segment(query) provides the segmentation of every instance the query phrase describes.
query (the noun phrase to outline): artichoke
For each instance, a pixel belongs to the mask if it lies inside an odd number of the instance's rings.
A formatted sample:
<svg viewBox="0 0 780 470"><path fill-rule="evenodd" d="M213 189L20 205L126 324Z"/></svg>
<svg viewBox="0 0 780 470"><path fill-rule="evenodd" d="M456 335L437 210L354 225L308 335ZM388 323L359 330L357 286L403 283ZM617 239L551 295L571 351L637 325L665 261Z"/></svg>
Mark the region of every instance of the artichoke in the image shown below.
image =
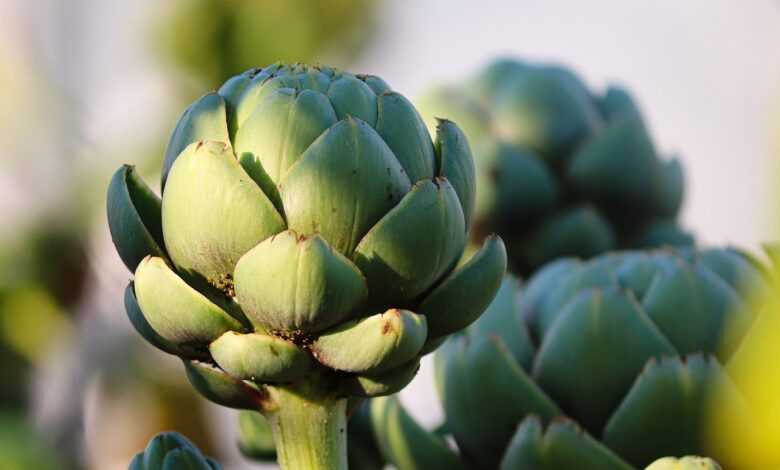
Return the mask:
<svg viewBox="0 0 780 470"><path fill-rule="evenodd" d="M148 444L145 450L137 454L130 463L128 470L170 470L177 469L200 470L220 470L221 466L214 460L203 455L195 445L179 433L173 432L164 432L155 436Z"/></svg>
<svg viewBox="0 0 780 470"><path fill-rule="evenodd" d="M707 454L729 465L724 456L712 451L705 415L717 389L720 405L743 417L750 416L745 395L738 390L724 366L732 359L753 323L752 290L766 288L761 268L734 249L664 249L653 251L631 251L605 254L586 262L566 258L546 265L531 278L518 300L518 283L508 276L491 306L464 334L454 336L436 354L437 383L446 418L446 427L457 443L461 454L454 454L439 437L420 428L392 399L377 399L371 404L374 428L386 456L400 468L556 469L560 468L609 469L641 468L666 455ZM457 462L438 467L435 462ZM432 443L420 450L422 442Z"/></svg>
<svg viewBox="0 0 780 470"><path fill-rule="evenodd" d="M714 461L708 458L697 457L693 456L687 456L679 459L671 457L667 457L659 459L648 466L645 470L721 470L721 467Z"/></svg>
<svg viewBox="0 0 780 470"><path fill-rule="evenodd" d="M126 309L133 326L152 344L183 359L190 382L206 397L225 406L260 411L270 419L280 463L286 468L345 468L346 399L396 393L414 377L421 355L434 350L445 337L477 319L499 288L506 266L506 253L500 237L488 237L479 251L458 267L466 242L475 193L474 165L466 138L452 121L441 120L434 143L413 105L378 77L353 75L324 67L277 64L233 77L218 90L201 97L185 111L173 133L164 158L161 201L129 165L117 170L108 189L108 217L111 234L120 256L135 277L124 293Z"/></svg>
<svg viewBox="0 0 780 470"><path fill-rule="evenodd" d="M507 241L511 270L520 275L528 274L546 262L565 256L589 257L617 248L647 248L665 245L690 245L694 240L674 222L684 199L684 171L677 159L661 160L650 137L639 108L626 90L612 86L602 96L592 93L574 72L556 65L539 65L504 59L496 61L460 85L437 88L420 98L420 109L430 125L435 125L435 116L448 115L461 124L475 154L479 192L477 198L472 236L478 243L488 232L497 231Z"/></svg>

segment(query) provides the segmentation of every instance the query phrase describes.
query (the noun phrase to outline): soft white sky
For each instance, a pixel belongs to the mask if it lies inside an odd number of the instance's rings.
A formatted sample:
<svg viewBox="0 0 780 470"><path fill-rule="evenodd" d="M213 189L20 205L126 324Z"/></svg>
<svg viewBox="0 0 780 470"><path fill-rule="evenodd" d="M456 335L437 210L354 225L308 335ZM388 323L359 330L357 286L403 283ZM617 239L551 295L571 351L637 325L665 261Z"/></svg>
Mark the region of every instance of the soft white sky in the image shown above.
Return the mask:
<svg viewBox="0 0 780 470"><path fill-rule="evenodd" d="M435 81L458 80L498 54L556 61L573 66L591 86L601 89L609 82L619 82L630 88L644 109L659 148L666 153L679 153L686 168L689 188L683 220L707 243L733 243L754 247L771 237L772 179L778 154L772 152L780 127L780 0L660 0L652 2L627 2L623 0L590 0L583 2L556 0L387 0L383 5L377 39L353 70L380 75L411 99ZM0 40L0 52L14 50L14 30L27 32L39 45L43 55L27 66L41 67L72 98L60 106L59 122L71 129L64 143L81 142L72 158L114 166L110 159L121 146L127 156L134 146L171 118L162 114L169 91L162 75L144 51L143 33L150 12L160 4L156 0L134 1L43 0L36 2L13 0L0 4L0 15L9 20ZM0 171L0 225L25 213L23 204L57 197L57 186L36 187L35 172L27 171L28 182ZM403 393L404 401L429 425L441 416L432 394L429 362L425 363L419 378ZM26 131L23 143L0 131L5 150L13 143L18 151L29 153L31 163L43 147L40 134ZM37 103L32 115L52 120L46 104ZM73 121L72 109L85 113L81 122ZM32 188L41 192L19 197ZM61 26L63 15L69 15L66 27Z"/></svg>

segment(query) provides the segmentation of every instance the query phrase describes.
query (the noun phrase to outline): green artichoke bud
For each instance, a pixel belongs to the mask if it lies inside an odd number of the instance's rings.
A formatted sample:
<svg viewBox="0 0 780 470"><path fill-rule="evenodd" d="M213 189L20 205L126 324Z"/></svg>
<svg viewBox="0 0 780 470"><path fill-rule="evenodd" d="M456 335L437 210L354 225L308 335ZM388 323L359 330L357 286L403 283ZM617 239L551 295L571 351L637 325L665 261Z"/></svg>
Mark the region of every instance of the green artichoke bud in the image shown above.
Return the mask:
<svg viewBox="0 0 780 470"><path fill-rule="evenodd" d="M755 289L767 289L764 274L750 259L734 249L665 249L654 251L630 251L605 254L588 261L568 258L550 263L534 274L520 293L518 282L508 276L488 310L462 334L454 335L436 354L436 380L448 427L458 445L459 455L441 442L421 450L418 443L438 440L395 409L399 405L388 399L376 399L372 407L376 433L385 443L384 454L401 468L456 468L451 466L438 467L430 462L458 459L468 468L535 469L581 468L608 469L642 468L663 455L707 454L724 461L708 443L706 412L716 389L724 406L741 416L751 416L746 401L728 374L726 367L753 325L754 310L748 307ZM421 464L415 453L431 454L443 454Z"/></svg>
<svg viewBox="0 0 780 470"><path fill-rule="evenodd" d="M525 276L546 262L565 256L589 257L617 248L636 248L693 245L693 238L678 226L676 220L684 198L684 173L678 159L660 159L637 105L627 91L612 86L601 96L592 93L572 71L557 66L531 64L507 59L494 62L469 79L458 85L435 89L420 99L422 112L429 126L435 126L435 116L446 115L461 123L474 151L479 191L475 201L473 240L478 243L487 233L496 231L508 240L511 270Z"/></svg>
<svg viewBox="0 0 780 470"><path fill-rule="evenodd" d="M278 447L285 438L274 417L286 416L282 402L304 399L323 405L321 418L338 434L343 418L332 420L331 412L342 415L346 397L386 395L401 390L414 376L421 356L476 319L496 295L506 266L506 253L500 237L487 237L482 247L460 266L476 193L474 166L466 137L452 121L440 120L434 142L412 104L377 77L352 75L329 68L278 64L232 77L220 90L203 96L186 110L174 131L165 154L162 176L162 198L158 198L128 165L119 169L109 185L108 222L119 255L135 276L124 298L129 318L140 334L159 349L183 358L190 381L206 397L222 405L261 411L271 418ZM291 456L279 451L281 462L292 466Z"/></svg>
<svg viewBox="0 0 780 470"><path fill-rule="evenodd" d="M149 443L144 451L139 453L132 459L128 470L168 470L179 469L200 470L220 470L221 466L214 460L203 455L195 445L179 433L173 432L164 432L155 436Z"/></svg>
<svg viewBox="0 0 780 470"><path fill-rule="evenodd" d="M659 459L648 466L645 470L721 470L721 466L716 462L711 459L693 456L687 456L679 459L671 457L666 457Z"/></svg>

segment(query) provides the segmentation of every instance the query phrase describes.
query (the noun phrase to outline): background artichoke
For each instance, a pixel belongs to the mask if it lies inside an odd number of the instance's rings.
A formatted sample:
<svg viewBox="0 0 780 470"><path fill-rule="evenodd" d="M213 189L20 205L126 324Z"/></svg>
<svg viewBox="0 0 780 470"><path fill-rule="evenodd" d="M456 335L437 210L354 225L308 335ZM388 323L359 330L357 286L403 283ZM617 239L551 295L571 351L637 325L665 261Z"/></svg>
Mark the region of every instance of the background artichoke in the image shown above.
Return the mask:
<svg viewBox="0 0 780 470"><path fill-rule="evenodd" d="M509 277L484 315L463 334L451 338L436 355L439 392L446 415L446 429L457 441L461 456L453 453L439 437L418 427L393 399L378 399L372 403L375 431L386 455L401 468L599 469L642 468L664 455L709 454L728 465L727 457L709 452L706 413L715 389L719 391L719 404L743 417L750 416L743 398L723 366L739 355L738 348L754 320L747 296L753 289L765 289L761 268L733 249L675 250L606 254L587 262L567 258L548 264L530 279L518 303L518 284ZM456 462L441 467L435 462Z"/></svg>
<svg viewBox="0 0 780 470"><path fill-rule="evenodd" d="M648 466L645 470L721 470L721 468L713 459L691 456L687 456L679 459L671 457L667 457L659 459Z"/></svg>
<svg viewBox="0 0 780 470"><path fill-rule="evenodd" d="M434 125L436 116L450 116L463 127L475 154L479 192L476 202L473 237L477 242L488 233L496 231L508 242L511 269L522 276L547 262L563 256L590 257L615 248L634 248L692 244L692 237L680 229L675 222L683 200L684 190L683 170L678 160L660 160L638 107L626 90L612 86L602 95L593 94L573 71L554 65L539 65L511 60L497 60L462 84L433 90L418 102L429 125Z"/></svg>
<svg viewBox="0 0 780 470"><path fill-rule="evenodd" d="M198 448L181 434L174 432L165 432L157 435L151 440L144 451L137 454L130 463L128 470L163 470L176 469L199 470L220 470L221 466L214 460L203 455Z"/></svg>
<svg viewBox="0 0 780 470"><path fill-rule="evenodd" d="M506 253L499 237L488 237L479 252L456 269L463 252L475 194L474 169L467 141L455 123L440 120L434 144L414 107L378 77L349 75L330 68L278 64L232 77L218 91L203 96L185 111L172 135L163 164L161 201L128 165L114 174L108 192L108 223L119 255L135 276L124 294L128 316L141 335L158 348L183 358L190 381L205 396L218 404L261 411L270 418L280 463L286 468L345 468L346 397L382 395L398 391L414 377L421 355L434 349L445 336L470 324L492 300L506 268Z"/></svg>

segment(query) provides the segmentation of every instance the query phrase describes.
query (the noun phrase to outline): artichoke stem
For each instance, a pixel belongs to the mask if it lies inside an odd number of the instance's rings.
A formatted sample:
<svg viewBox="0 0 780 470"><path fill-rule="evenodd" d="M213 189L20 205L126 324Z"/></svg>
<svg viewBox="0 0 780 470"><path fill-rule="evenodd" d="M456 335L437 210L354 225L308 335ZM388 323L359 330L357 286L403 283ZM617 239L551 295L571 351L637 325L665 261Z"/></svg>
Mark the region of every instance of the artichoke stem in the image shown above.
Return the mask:
<svg viewBox="0 0 780 470"><path fill-rule="evenodd" d="M347 470L347 419L346 414L347 398L338 398L329 393L324 393L311 386L286 387L274 386L269 388L275 404L272 410L266 410L265 415L270 420L279 464L283 470Z"/></svg>

